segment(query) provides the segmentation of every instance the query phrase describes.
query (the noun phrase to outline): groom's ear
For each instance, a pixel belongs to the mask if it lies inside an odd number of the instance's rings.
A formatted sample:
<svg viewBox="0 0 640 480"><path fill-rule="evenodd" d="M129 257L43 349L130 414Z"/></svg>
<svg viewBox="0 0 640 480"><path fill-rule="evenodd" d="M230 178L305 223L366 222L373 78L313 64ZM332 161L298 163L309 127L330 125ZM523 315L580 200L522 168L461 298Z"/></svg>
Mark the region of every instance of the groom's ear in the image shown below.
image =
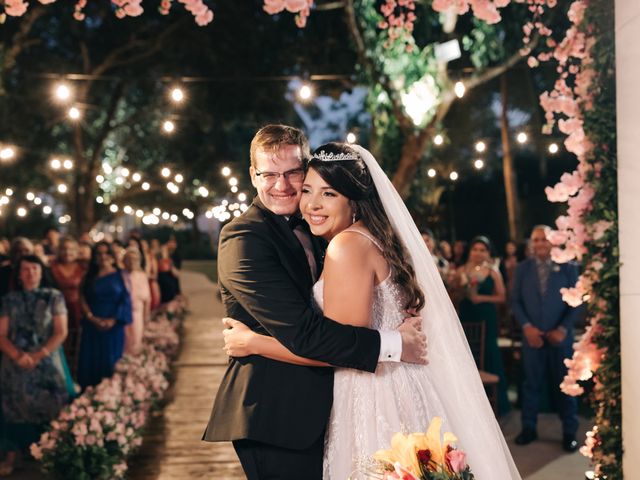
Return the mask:
<svg viewBox="0 0 640 480"><path fill-rule="evenodd" d="M251 182L255 189L256 187L257 189L256 181L255 170L253 166L250 166L249 171Z"/></svg>

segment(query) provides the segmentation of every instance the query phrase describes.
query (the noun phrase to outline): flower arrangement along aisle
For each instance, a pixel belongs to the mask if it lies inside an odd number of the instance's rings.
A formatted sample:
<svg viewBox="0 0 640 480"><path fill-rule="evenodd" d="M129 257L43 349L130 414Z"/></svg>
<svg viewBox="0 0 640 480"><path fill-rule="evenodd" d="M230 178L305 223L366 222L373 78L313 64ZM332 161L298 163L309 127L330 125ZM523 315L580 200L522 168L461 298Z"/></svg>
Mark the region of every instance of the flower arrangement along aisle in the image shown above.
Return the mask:
<svg viewBox="0 0 640 480"><path fill-rule="evenodd" d="M146 323L141 352L137 355L125 355L116 365L114 375L104 380L94 388L90 387L63 410L57 419L50 424L50 429L42 435L39 442L31 446L31 454L41 462L44 472L56 478L77 480L114 479L123 478L128 467L126 461L131 454L142 442L142 431L152 411L158 407L169 385L168 378L172 360L177 354L179 342L177 331L187 309L181 298L164 306Z"/></svg>
<svg viewBox="0 0 640 480"><path fill-rule="evenodd" d="M474 476L466 462L466 453L454 446L458 439L450 432L446 432L441 440L440 433L442 422L441 417L434 417L426 433L414 433L407 435L400 433L395 434L391 443L391 449L378 451L373 457L377 465L374 472L366 472L373 478L389 480L473 480Z"/></svg>

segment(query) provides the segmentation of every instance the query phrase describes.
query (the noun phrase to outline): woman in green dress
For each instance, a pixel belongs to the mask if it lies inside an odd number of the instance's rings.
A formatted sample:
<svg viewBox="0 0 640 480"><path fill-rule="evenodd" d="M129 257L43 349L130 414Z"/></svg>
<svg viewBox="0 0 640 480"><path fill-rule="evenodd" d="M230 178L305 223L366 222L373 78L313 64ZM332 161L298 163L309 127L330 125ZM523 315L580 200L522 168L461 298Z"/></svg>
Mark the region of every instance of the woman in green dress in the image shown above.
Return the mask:
<svg viewBox="0 0 640 480"><path fill-rule="evenodd" d="M498 316L497 305L505 303L506 293L504 283L500 272L491 262L491 243L487 237L479 236L474 238L470 244L467 261L459 269L459 284L464 296L459 304L459 315L461 322L485 322L484 362L483 369L498 376L500 380L498 387L498 412L504 415L510 408L507 393L507 384L503 362L498 343Z"/></svg>
<svg viewBox="0 0 640 480"><path fill-rule="evenodd" d="M61 346L67 336L67 312L62 293L57 290L41 286L44 266L38 256L26 255L19 260L15 268L17 290L4 295L0 303L0 350L2 354L0 365L0 388L2 392L2 409L4 417L5 441L8 451L6 459L0 465L0 476L11 475L18 454L32 443L37 441L44 428L70 400L74 393L73 385Z"/></svg>

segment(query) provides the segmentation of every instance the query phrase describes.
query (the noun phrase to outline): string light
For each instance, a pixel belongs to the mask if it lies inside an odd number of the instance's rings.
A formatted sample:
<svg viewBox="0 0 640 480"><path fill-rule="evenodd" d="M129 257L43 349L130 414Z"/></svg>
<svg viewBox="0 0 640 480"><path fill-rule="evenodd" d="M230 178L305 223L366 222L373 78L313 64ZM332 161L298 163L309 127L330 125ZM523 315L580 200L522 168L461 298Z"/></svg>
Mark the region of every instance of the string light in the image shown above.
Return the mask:
<svg viewBox="0 0 640 480"><path fill-rule="evenodd" d="M23 207L19 207L17 210L17 215L20 217L25 217L27 214L27 209Z"/></svg>
<svg viewBox="0 0 640 480"><path fill-rule="evenodd" d="M178 221L178 216L174 214L170 215L170 220L175 223L176 222Z"/></svg>
<svg viewBox="0 0 640 480"><path fill-rule="evenodd" d="M455 95L459 98L463 98L464 95L466 91L466 87L462 81L459 81L455 83L454 87L454 91Z"/></svg>
<svg viewBox="0 0 640 480"><path fill-rule="evenodd" d="M57 185L57 191L62 194L63 194L67 193L68 189L68 187L64 184L62 183Z"/></svg>
<svg viewBox="0 0 640 480"><path fill-rule="evenodd" d="M69 118L73 120L77 120L80 119L81 115L81 113L80 111L76 106L72 107L68 110L68 114Z"/></svg>
<svg viewBox="0 0 640 480"><path fill-rule="evenodd" d="M55 158L53 158L50 162L50 167L54 170L58 170L61 168L62 164L62 163L59 159Z"/></svg>
<svg viewBox="0 0 640 480"><path fill-rule="evenodd" d="M459 177L458 173L456 171L452 171L449 176L449 177L452 181L456 181Z"/></svg>
<svg viewBox="0 0 640 480"><path fill-rule="evenodd" d="M12 196L14 192L13 191L11 188L7 188L5 191L5 194L8 196Z"/></svg>
<svg viewBox="0 0 640 480"><path fill-rule="evenodd" d="M161 216L164 221L165 219L165 221L170 219L170 214L167 212L163 212Z"/></svg>
<svg viewBox="0 0 640 480"><path fill-rule="evenodd" d="M184 93L181 88L176 87L171 90L171 95L170 93L171 98L174 102L179 103L183 101L184 99Z"/></svg>
<svg viewBox="0 0 640 480"><path fill-rule="evenodd" d="M174 122L170 120L166 120L163 124L162 126L163 130L167 133L171 133L174 132L175 128L175 126Z"/></svg>
<svg viewBox="0 0 640 480"><path fill-rule="evenodd" d="M428 177L433 178L436 176L436 170L432 168L429 168L427 172Z"/></svg>
<svg viewBox="0 0 640 480"><path fill-rule="evenodd" d="M517 135L516 140L517 138L518 143L523 144L527 142L528 138L527 134L524 132L519 132Z"/></svg>
<svg viewBox="0 0 640 480"><path fill-rule="evenodd" d="M52 209L49 205L45 205L42 209L43 213L46 215L50 215L52 213Z"/></svg>
<svg viewBox="0 0 640 480"><path fill-rule="evenodd" d="M229 179L229 185L233 187L238 185L238 182L237 178L233 177Z"/></svg>
<svg viewBox="0 0 640 480"><path fill-rule="evenodd" d="M104 198L102 196L98 196L97 198L96 196L96 202L100 204L103 204L104 202Z"/></svg>
<svg viewBox="0 0 640 480"><path fill-rule="evenodd" d="M42 203L42 199L38 197L35 197L33 201L35 205L40 205Z"/></svg>
<svg viewBox="0 0 640 480"><path fill-rule="evenodd" d="M3 196L1 197L0 198L0 206L8 204L10 200L9 199L7 196Z"/></svg>
<svg viewBox="0 0 640 480"><path fill-rule="evenodd" d="M353 132L349 132L347 135L346 139L347 143L353 144L354 143L357 141L357 137L356 136Z"/></svg>
<svg viewBox="0 0 640 480"><path fill-rule="evenodd" d="M239 195L238 193L238 199L241 203L242 202L246 201L247 197L248 196L244 193L240 193Z"/></svg>
<svg viewBox="0 0 640 480"><path fill-rule="evenodd" d="M311 85L307 83L305 83L299 88L298 93L298 98L304 102L308 102L313 97L314 93L313 89Z"/></svg>
<svg viewBox="0 0 640 480"><path fill-rule="evenodd" d="M123 212L128 215L130 215L134 213L133 208L129 205L125 205L123 208Z"/></svg>
<svg viewBox="0 0 640 480"><path fill-rule="evenodd" d="M105 177L103 175L99 174L96 177L96 182L100 184L104 182L105 181Z"/></svg>
<svg viewBox="0 0 640 480"><path fill-rule="evenodd" d="M32 192L28 192L26 195L26 199L29 201L33 201L35 197L35 196Z"/></svg>
<svg viewBox="0 0 640 480"><path fill-rule="evenodd" d="M109 164L105 162L105 163L102 164L102 168L105 174L110 175L113 171L113 169L110 164Z"/></svg>
<svg viewBox="0 0 640 480"><path fill-rule="evenodd" d="M161 174L164 178L168 178L171 174L171 170L169 168L165 167L161 169Z"/></svg>
<svg viewBox="0 0 640 480"><path fill-rule="evenodd" d="M484 161L481 159L476 159L474 162L474 167L479 170L483 168L484 166Z"/></svg>
<svg viewBox="0 0 640 480"><path fill-rule="evenodd" d="M228 166L224 166L221 171L221 174L226 177L227 177L231 174L231 170Z"/></svg>
<svg viewBox="0 0 640 480"><path fill-rule="evenodd" d="M135 182L139 182L141 179L142 178L140 173L137 172L132 175L132 180Z"/></svg>
<svg viewBox="0 0 640 480"><path fill-rule="evenodd" d="M125 167L121 169L120 173L123 177L127 177L131 174L130 173L129 169Z"/></svg>
<svg viewBox="0 0 640 480"><path fill-rule="evenodd" d="M147 182L143 182L141 186L141 187L144 191L148 191L150 188L150 184Z"/></svg>
<svg viewBox="0 0 640 480"><path fill-rule="evenodd" d="M183 175L179 174L176 174L174 178L174 180L178 183L182 183L184 179Z"/></svg>
<svg viewBox="0 0 640 480"><path fill-rule="evenodd" d="M157 216L161 215L161 209L157 207L155 207L152 211L153 214Z"/></svg>
<svg viewBox="0 0 640 480"><path fill-rule="evenodd" d="M71 90L69 86L65 83L57 83L54 89L54 97L59 101L63 102L68 101L71 97Z"/></svg>
<svg viewBox="0 0 640 480"><path fill-rule="evenodd" d="M137 218L143 218L144 216L144 211L140 209L137 209L135 213Z"/></svg>
<svg viewBox="0 0 640 480"><path fill-rule="evenodd" d="M117 205L115 204L111 204L109 208L110 211L114 213L117 213L119 209Z"/></svg>
<svg viewBox="0 0 640 480"><path fill-rule="evenodd" d="M198 192L201 196L205 198L208 197L209 193L208 189L206 187L202 186L198 188Z"/></svg>
<svg viewBox="0 0 640 480"><path fill-rule="evenodd" d="M434 138L434 144L437 146L439 146L443 144L444 140L443 136L441 134L437 134Z"/></svg>
<svg viewBox="0 0 640 480"><path fill-rule="evenodd" d="M486 144L482 141L480 141L476 143L475 148L477 152L481 153L485 151L486 149Z"/></svg>
<svg viewBox="0 0 640 480"><path fill-rule="evenodd" d="M16 152L14 148L9 146L7 146L0 149L0 160L5 161L10 160L14 158L16 154Z"/></svg>
<svg viewBox="0 0 640 480"><path fill-rule="evenodd" d="M71 170L73 167L73 161L70 159L65 159L63 163L63 167L67 170Z"/></svg>
<svg viewBox="0 0 640 480"><path fill-rule="evenodd" d="M554 154L558 153L559 149L558 145L555 143L551 143L548 147L548 149L549 153Z"/></svg>

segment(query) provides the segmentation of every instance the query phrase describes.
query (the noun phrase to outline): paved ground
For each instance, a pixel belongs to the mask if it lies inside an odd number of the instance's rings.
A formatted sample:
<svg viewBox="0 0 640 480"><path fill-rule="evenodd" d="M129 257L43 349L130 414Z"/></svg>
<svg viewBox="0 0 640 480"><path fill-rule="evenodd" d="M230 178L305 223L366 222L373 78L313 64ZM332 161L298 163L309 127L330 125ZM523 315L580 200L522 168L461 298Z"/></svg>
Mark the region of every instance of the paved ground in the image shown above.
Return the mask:
<svg viewBox="0 0 640 480"><path fill-rule="evenodd" d="M131 468L129 478L133 480L175 480L199 479L234 480L244 478L232 448L229 444L212 444L199 441L206 424L218 383L224 371L226 360L221 348L222 344L220 319L222 310L214 285L201 273L183 271L182 282L184 292L189 296L191 312L184 324L182 349L175 368L175 383L169 394L166 408L149 427L141 450L130 462ZM559 441L561 434L559 423L554 415L544 415L540 418L539 429L540 440L526 447L513 446L512 441L519 431L518 411L502 419L501 423L515 460L524 480L582 480L589 463L579 453L567 455L561 450ZM44 478L36 472L35 466L30 464L28 468L8 478L27 480ZM590 425L585 420L581 420L581 436Z"/></svg>

